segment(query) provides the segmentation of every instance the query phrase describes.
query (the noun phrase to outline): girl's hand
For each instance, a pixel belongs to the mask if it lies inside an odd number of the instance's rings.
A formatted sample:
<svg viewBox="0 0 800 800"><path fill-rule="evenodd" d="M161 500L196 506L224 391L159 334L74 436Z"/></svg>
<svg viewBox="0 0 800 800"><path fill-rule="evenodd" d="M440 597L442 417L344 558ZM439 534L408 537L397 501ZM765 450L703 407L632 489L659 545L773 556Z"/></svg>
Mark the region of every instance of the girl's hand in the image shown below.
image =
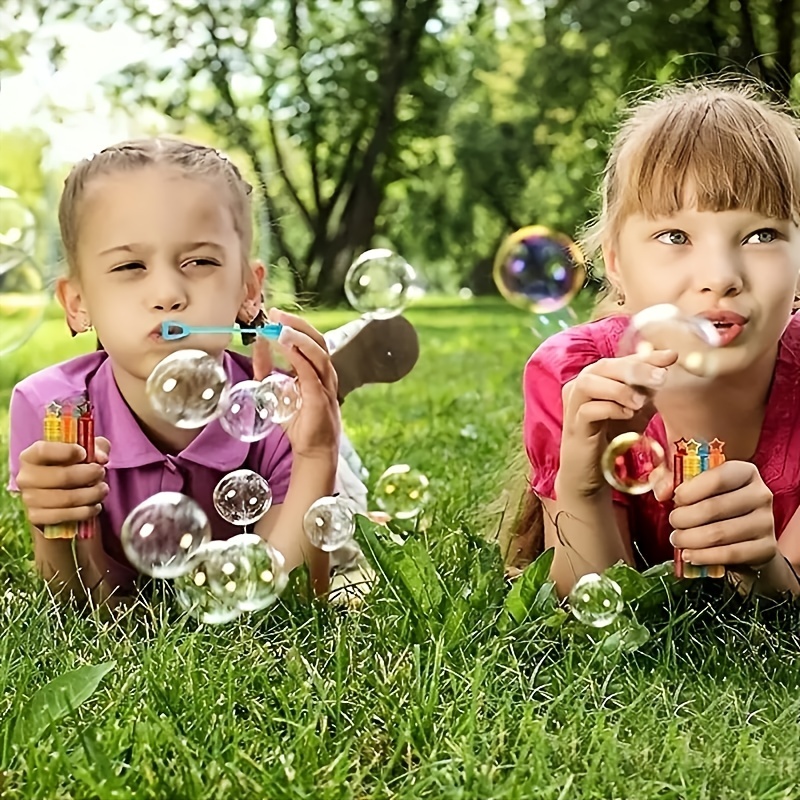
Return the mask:
<svg viewBox="0 0 800 800"><path fill-rule="evenodd" d="M676 489L674 499L676 506L670 516L670 523L675 529L669 538L673 546L684 551L684 560L698 566L719 564L746 566L758 570L773 559L778 553L772 509L772 494L763 481L756 467L747 461L728 461L693 478Z"/></svg>
<svg viewBox="0 0 800 800"><path fill-rule="evenodd" d="M95 439L95 453L96 463L83 463L87 452L77 444L38 441L20 453L20 466L17 483L30 523L37 528L90 519L100 513L103 501L108 493L108 485L104 482L106 465L109 460L110 442L102 436Z"/></svg>
<svg viewBox="0 0 800 800"><path fill-rule="evenodd" d="M643 432L655 412L652 402L653 393L665 384L668 367L675 363L678 357L674 351L660 349L646 356L632 355L616 358L602 359L586 367L571 381L564 385L562 392L563 412L563 431L561 447L561 462L556 491L559 496L590 497L608 488L600 467L601 457L609 443L615 436L628 431Z"/></svg>
<svg viewBox="0 0 800 800"><path fill-rule="evenodd" d="M300 410L286 425L287 434L291 443L294 456L316 459L320 458L335 464L337 458L340 427L339 405L337 400L338 380L323 337L310 323L295 315L273 309L268 314L270 322L284 324L284 328L277 344L286 355L298 381L302 402ZM259 336L254 345L253 358L254 380L263 380L272 370L272 360L268 342Z"/></svg>

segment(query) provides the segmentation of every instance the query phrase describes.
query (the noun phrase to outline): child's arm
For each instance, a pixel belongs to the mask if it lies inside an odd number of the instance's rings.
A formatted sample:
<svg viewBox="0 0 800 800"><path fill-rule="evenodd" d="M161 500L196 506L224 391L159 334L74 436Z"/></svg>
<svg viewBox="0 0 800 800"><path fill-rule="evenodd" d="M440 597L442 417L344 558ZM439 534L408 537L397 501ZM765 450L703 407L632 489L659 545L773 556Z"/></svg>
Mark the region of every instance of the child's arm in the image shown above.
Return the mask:
<svg viewBox="0 0 800 800"><path fill-rule="evenodd" d="M560 595L569 592L577 579L588 573L600 572L620 560L633 564L633 554L625 509L614 506L610 487L601 470L602 456L612 437L626 430L643 430L655 410L648 403L648 396L663 383L666 367L675 362L675 354L668 351L656 351L646 357L633 356L601 359L585 367L560 390L562 409L558 468L550 497L544 504L545 530L545 547L555 547L555 555L550 574ZM536 391L537 375L526 375L526 387ZM528 442L528 451L536 457L537 441ZM526 394L527 408L533 406Z"/></svg>
<svg viewBox="0 0 800 800"><path fill-rule="evenodd" d="M296 316L272 309L269 315L270 322L278 322L284 325L278 344L284 351L296 374L303 404L285 428L292 448L292 469L288 490L283 503L270 510L256 527L256 532L282 553L289 570L304 562L308 564L316 594L325 594L329 581L329 555L312 546L303 531L303 518L314 501L333 492L337 464L340 423L336 375L322 336L307 322ZM261 380L268 374L271 361L268 342L260 339L254 345L253 361L254 379Z"/></svg>
<svg viewBox="0 0 800 800"><path fill-rule="evenodd" d="M16 481L31 526L35 562L42 577L59 599L91 599L98 603L105 601L111 592L105 581L105 556L100 537L76 541L74 555L72 538L48 538L43 531L45 527L95 518L108 489L103 481L109 448L107 439L96 439L97 464L84 464L84 450L77 445L57 442L36 442L21 453Z"/></svg>
<svg viewBox="0 0 800 800"><path fill-rule="evenodd" d="M321 595L329 590L329 558L328 554L312 546L303 530L303 519L310 506L319 498L331 495L334 490L336 462L328 465L318 462L294 459L288 492L283 503L274 507L255 525L255 532L283 554L289 571L305 562L309 568L312 583L316 594Z"/></svg>

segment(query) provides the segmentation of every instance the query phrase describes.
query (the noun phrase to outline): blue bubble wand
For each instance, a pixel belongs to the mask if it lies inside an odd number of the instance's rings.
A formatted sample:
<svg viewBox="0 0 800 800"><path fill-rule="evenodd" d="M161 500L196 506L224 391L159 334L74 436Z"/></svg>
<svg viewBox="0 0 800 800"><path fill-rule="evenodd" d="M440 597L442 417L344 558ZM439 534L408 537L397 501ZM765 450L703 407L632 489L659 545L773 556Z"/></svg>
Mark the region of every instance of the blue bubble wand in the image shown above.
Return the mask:
<svg viewBox="0 0 800 800"><path fill-rule="evenodd" d="M192 326L174 321L166 321L161 324L161 336L166 341L173 341L182 339L194 334L233 334L238 333L259 335L270 340L277 340L283 328L282 323L270 324L251 328L243 327L234 327Z"/></svg>

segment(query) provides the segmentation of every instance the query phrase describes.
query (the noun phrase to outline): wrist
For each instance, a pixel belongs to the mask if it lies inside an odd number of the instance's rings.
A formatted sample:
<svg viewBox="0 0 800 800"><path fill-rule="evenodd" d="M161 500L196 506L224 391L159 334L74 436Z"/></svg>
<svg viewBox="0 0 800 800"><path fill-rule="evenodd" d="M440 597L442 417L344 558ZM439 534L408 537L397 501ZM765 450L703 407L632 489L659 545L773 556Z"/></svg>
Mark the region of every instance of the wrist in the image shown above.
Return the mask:
<svg viewBox="0 0 800 800"><path fill-rule="evenodd" d="M338 458L335 454L333 457L327 454L323 456L311 456L303 455L293 458L291 477L293 479L297 476L301 476L304 483L312 483L316 486L329 487L324 490L327 495L333 493L338 463Z"/></svg>

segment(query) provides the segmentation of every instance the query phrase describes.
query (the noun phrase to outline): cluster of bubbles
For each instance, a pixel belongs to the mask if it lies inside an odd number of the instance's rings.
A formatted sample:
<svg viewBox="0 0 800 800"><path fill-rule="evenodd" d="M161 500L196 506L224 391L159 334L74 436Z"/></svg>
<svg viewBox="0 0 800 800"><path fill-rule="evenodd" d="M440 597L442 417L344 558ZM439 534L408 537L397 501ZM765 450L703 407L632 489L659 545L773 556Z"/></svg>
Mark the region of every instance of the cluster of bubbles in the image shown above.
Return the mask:
<svg viewBox="0 0 800 800"><path fill-rule="evenodd" d="M713 377L719 368L721 353L721 336L714 324L704 317L686 315L673 305L661 304L647 308L631 317L618 345L617 356L636 355L645 358L658 350L672 350L677 356L675 367L669 370L669 386L671 390L683 387L688 383ZM615 489L626 494L637 495L651 491L660 473L659 467L665 463L665 451L659 442L646 434L631 431L619 435L610 442L601 458L601 467L606 481Z"/></svg>
<svg viewBox="0 0 800 800"><path fill-rule="evenodd" d="M43 318L49 299L44 276L35 258L37 233L35 216L13 190L0 185L0 320L0 358L21 346L33 335Z"/></svg>
<svg viewBox="0 0 800 800"><path fill-rule="evenodd" d="M230 621L243 612L263 609L275 602L287 584L288 577L282 555L256 535L245 531L225 541L212 540L212 531L207 515L196 501L180 493L163 491L144 501L130 512L122 527L121 542L128 561L142 573L161 579L174 579L177 601L188 613L209 624ZM213 492L214 506L221 518L243 529L263 517L272 505L272 492L266 479L251 470L241 469L224 476Z"/></svg>
<svg viewBox="0 0 800 800"><path fill-rule="evenodd" d="M231 385L222 365L217 359L201 350L186 349L173 352L156 365L146 382L146 392L152 407L167 421L178 428L193 429L202 427L217 419L230 436L244 442L254 442L266 437L275 426L288 422L301 407L301 397L296 379L281 373L274 373L261 381L247 380Z"/></svg>
<svg viewBox="0 0 800 800"><path fill-rule="evenodd" d="M278 599L288 580L282 555L256 535L245 530L263 517L272 505L273 494L268 482L253 470L240 469L223 476L213 491L213 505L220 518L244 531L226 541L214 540L208 517L196 501L180 493L162 492L143 502L127 516L120 536L127 559L141 572L156 578L174 580L177 600L186 611L207 624L228 622L242 613L266 608ZM220 360L199 349L178 349L156 364L145 386L150 404L164 420L181 429L198 429L216 420L231 438L250 443L263 439L278 425L288 422L302 406L296 378L275 372L262 381L248 380L231 385ZM345 288L352 305L366 318L385 319L400 314L421 290L417 273L404 259L388 250L371 250L356 260L348 273ZM385 516L401 520L415 519L429 500L429 482L424 474L400 463L387 469L375 484L375 503ZM323 497L311 505L302 521L305 534L313 545L330 553L353 542L356 527L354 507L346 497Z"/></svg>

